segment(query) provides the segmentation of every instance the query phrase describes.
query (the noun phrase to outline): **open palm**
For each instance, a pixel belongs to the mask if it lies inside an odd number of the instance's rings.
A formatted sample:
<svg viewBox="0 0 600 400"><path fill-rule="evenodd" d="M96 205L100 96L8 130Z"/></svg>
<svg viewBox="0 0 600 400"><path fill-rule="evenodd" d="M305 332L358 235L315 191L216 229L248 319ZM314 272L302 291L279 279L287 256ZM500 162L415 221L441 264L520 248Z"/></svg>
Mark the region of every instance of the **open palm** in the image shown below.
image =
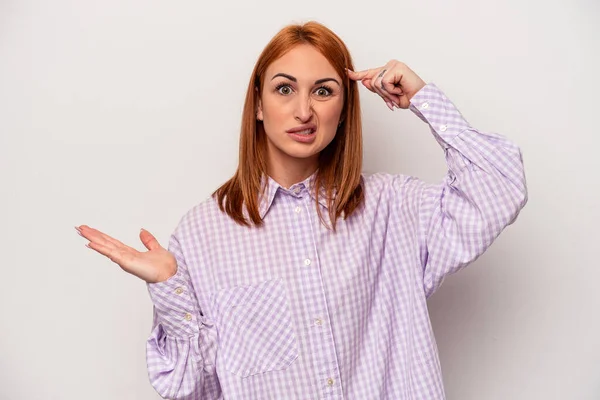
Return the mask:
<svg viewBox="0 0 600 400"><path fill-rule="evenodd" d="M177 265L175 257L166 249L161 246L153 235L143 229L140 232L140 239L148 251L142 252L124 244L108 235L98 230L85 225L74 227L80 235L90 241L87 246L92 249L105 256L117 264L125 271L132 274L149 283L155 283L164 281L175 274L177 270Z"/></svg>

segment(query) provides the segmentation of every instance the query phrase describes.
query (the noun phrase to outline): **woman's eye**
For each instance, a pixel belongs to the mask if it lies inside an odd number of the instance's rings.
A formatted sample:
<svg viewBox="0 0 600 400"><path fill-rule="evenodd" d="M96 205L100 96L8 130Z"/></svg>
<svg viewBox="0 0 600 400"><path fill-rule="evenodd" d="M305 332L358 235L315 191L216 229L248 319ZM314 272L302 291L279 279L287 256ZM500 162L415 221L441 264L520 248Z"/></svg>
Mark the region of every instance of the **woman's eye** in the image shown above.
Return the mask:
<svg viewBox="0 0 600 400"><path fill-rule="evenodd" d="M318 88L316 92L318 96L327 96L331 94L329 90L327 88L321 87L322 88Z"/></svg>
<svg viewBox="0 0 600 400"><path fill-rule="evenodd" d="M283 85L277 88L277 90L282 94L287 95L291 93L291 88L287 85Z"/></svg>

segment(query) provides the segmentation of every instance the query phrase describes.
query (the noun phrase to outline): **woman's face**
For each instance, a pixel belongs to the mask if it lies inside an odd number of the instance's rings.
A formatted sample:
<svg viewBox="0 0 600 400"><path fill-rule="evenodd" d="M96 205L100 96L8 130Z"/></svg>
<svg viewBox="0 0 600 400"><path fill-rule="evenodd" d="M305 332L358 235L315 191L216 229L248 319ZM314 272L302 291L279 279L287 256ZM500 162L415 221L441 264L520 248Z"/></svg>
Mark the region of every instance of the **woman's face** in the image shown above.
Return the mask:
<svg viewBox="0 0 600 400"><path fill-rule="evenodd" d="M334 68L320 52L310 45L298 45L270 65L265 74L261 98L259 99L257 117L262 120L267 138L269 168L293 168L294 163L308 168L317 166L319 153L332 141L337 131L344 102L343 81Z"/></svg>

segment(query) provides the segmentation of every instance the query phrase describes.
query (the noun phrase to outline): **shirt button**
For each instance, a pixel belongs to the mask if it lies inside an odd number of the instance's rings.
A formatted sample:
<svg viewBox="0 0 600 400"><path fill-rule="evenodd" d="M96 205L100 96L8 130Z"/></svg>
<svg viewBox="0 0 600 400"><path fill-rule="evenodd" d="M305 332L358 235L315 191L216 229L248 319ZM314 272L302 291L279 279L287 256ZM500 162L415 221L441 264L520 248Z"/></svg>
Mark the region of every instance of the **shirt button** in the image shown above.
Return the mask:
<svg viewBox="0 0 600 400"><path fill-rule="evenodd" d="M447 126L445 125L441 125L440 127L440 131L441 131L443 132L447 130Z"/></svg>
<svg viewBox="0 0 600 400"><path fill-rule="evenodd" d="M298 194L300 193L301 189L299 186L293 189L293 193Z"/></svg>
<svg viewBox="0 0 600 400"><path fill-rule="evenodd" d="M333 387L334 382L335 381L331 378L328 378L327 381L327 385L331 387L332 385Z"/></svg>
<svg viewBox="0 0 600 400"><path fill-rule="evenodd" d="M310 266L311 265L311 261L310 259L306 259L305 258L304 263L306 266Z"/></svg>
<svg viewBox="0 0 600 400"><path fill-rule="evenodd" d="M188 321L190 321L192 319L192 315L190 313L186 313L185 315L185 319Z"/></svg>
<svg viewBox="0 0 600 400"><path fill-rule="evenodd" d="M301 211L301 207L297 206L294 210L295 212L299 214Z"/></svg>
<svg viewBox="0 0 600 400"><path fill-rule="evenodd" d="M322 324L322 320L318 318L316 319L315 319L314 323L316 324L314 325L321 326Z"/></svg>
<svg viewBox="0 0 600 400"><path fill-rule="evenodd" d="M177 287L179 288L176 288L175 293L179 295L183 293L183 289L181 287Z"/></svg>
<svg viewBox="0 0 600 400"><path fill-rule="evenodd" d="M428 102L424 102L423 104L422 102L421 109L427 109L429 107L429 103Z"/></svg>

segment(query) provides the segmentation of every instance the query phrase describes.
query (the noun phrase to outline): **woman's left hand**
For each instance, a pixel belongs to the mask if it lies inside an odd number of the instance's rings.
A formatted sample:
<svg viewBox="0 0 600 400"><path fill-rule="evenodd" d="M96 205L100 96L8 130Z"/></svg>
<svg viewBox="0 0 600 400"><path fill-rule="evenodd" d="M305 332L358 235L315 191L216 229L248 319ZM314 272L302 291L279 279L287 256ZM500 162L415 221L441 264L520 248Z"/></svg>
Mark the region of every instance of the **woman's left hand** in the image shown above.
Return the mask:
<svg viewBox="0 0 600 400"><path fill-rule="evenodd" d="M356 72L347 69L349 78L360 82L369 90L381 96L391 110L395 107L406 109L410 107L410 100L419 90L425 86L425 82L413 71L405 64L396 60L391 60L385 66Z"/></svg>

